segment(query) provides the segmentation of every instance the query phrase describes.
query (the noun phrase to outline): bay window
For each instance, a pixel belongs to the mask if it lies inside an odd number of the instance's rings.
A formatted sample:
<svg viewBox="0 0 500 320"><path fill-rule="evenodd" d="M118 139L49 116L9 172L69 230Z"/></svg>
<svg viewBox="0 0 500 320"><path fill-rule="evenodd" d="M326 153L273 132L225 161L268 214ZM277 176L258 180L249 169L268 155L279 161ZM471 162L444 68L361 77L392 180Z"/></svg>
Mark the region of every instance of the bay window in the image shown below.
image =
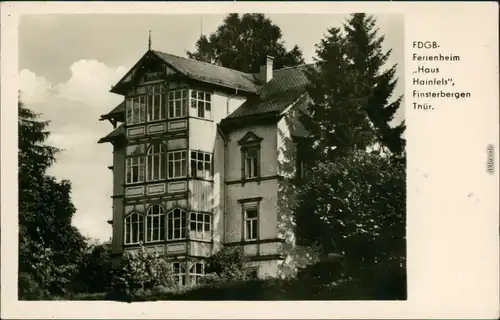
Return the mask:
<svg viewBox="0 0 500 320"><path fill-rule="evenodd" d="M146 96L137 96L139 97L134 97L126 99L126 116L127 124L130 125L135 124L139 124L145 122L146 102Z"/></svg>
<svg viewBox="0 0 500 320"><path fill-rule="evenodd" d="M147 111L148 109L148 121L154 121L161 120L165 119L165 87L161 84L157 84L152 87L148 96Z"/></svg>
<svg viewBox="0 0 500 320"><path fill-rule="evenodd" d="M167 218L167 240L180 240L186 238L186 213L183 209L176 208L168 213Z"/></svg>
<svg viewBox="0 0 500 320"><path fill-rule="evenodd" d="M165 211L163 207L159 205L153 205L147 210L146 221L146 241L148 242L161 241L165 239L165 217L164 215Z"/></svg>
<svg viewBox="0 0 500 320"><path fill-rule="evenodd" d="M208 119L212 119L211 110L211 97L212 97L211 93L195 90L191 90L191 107L193 111L192 116Z"/></svg>
<svg viewBox="0 0 500 320"><path fill-rule="evenodd" d="M176 90L169 91L168 104L168 117L171 119L176 118L187 117L188 90L184 89L180 89Z"/></svg>
<svg viewBox="0 0 500 320"><path fill-rule="evenodd" d="M191 151L190 154L191 172L191 176L206 179L212 179L212 154L198 151Z"/></svg>
<svg viewBox="0 0 500 320"><path fill-rule="evenodd" d="M211 215L207 213L202 213L190 212L190 239L207 240L211 240Z"/></svg>
<svg viewBox="0 0 500 320"><path fill-rule="evenodd" d="M147 153L147 181L152 181L164 179L166 174L166 162L164 157L165 149L162 143L158 143L150 146Z"/></svg>
<svg viewBox="0 0 500 320"><path fill-rule="evenodd" d="M133 213L125 218L125 235L124 244L137 244L144 241L144 217L137 213Z"/></svg>
<svg viewBox="0 0 500 320"><path fill-rule="evenodd" d="M172 264L172 268L174 279L175 277L179 286L183 286L186 285L186 269L185 262L173 262Z"/></svg>
<svg viewBox="0 0 500 320"><path fill-rule="evenodd" d="M127 184L143 182L144 180L144 171L145 163L144 156L137 156L133 157L130 157L126 158L126 182Z"/></svg>
<svg viewBox="0 0 500 320"><path fill-rule="evenodd" d="M178 151L173 151L168 153L168 178L181 178L186 177L187 173L187 163L186 155L187 151L183 150Z"/></svg>
<svg viewBox="0 0 500 320"><path fill-rule="evenodd" d="M202 262L193 262L195 263L191 263L191 265L189 269L189 283L190 285L194 285L198 284L201 278L205 276L205 264Z"/></svg>

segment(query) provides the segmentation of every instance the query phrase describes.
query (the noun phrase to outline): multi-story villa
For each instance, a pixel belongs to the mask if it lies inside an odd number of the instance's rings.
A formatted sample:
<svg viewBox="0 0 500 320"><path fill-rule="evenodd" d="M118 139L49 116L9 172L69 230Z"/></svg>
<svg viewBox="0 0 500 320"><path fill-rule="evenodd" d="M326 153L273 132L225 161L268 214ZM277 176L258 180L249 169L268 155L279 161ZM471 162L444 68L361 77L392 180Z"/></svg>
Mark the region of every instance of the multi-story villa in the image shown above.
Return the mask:
<svg viewBox="0 0 500 320"><path fill-rule="evenodd" d="M304 66L273 70L273 57L268 57L259 74L250 74L156 51L149 50L123 78L110 91L124 96L124 101L100 119L112 122L114 130L98 142L110 142L113 146L113 185L112 248L118 262L122 252L136 250L141 242L149 249L158 251L172 261L174 270L182 284L195 282L205 271L204 259L224 246L242 246L247 257L249 269L260 277L280 275L294 269L293 251L295 247L294 230L290 212L287 208L290 189L286 181L301 175L302 163L295 156L295 149L305 132L297 116L307 100L305 89L307 79Z"/></svg>

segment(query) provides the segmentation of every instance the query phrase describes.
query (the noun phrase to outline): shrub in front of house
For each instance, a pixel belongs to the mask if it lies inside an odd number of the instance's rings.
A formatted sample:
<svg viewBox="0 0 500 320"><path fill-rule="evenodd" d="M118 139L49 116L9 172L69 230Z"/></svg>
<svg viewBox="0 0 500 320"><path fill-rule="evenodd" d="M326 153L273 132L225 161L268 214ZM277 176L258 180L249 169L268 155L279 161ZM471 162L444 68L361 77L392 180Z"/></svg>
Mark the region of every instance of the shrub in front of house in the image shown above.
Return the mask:
<svg viewBox="0 0 500 320"><path fill-rule="evenodd" d="M125 253L122 259L120 267L113 271L111 287L109 292L107 298L112 300L129 301L136 300L137 297L142 297L150 295L155 292L162 292L177 289L177 283L172 274L171 268L168 262L156 252L148 252L145 247L141 245L138 251L134 253Z"/></svg>

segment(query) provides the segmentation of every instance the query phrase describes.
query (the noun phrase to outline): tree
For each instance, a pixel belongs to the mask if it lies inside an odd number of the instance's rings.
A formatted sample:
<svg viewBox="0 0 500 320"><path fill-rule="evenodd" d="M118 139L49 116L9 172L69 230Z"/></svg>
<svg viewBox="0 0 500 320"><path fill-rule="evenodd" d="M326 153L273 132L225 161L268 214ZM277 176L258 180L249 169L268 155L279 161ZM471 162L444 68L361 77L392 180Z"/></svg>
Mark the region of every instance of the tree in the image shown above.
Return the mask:
<svg viewBox="0 0 500 320"><path fill-rule="evenodd" d="M377 139L381 145L387 147L393 154L400 155L404 150L405 142L402 136L405 129L405 123L403 122L394 126L390 126L396 113L400 108L402 96L390 102L398 79L394 79L397 65L392 66L384 70L387 61L390 55L392 50L384 51L382 46L385 39L385 36L380 36L376 27L376 19L372 16L368 16L364 13L357 13L350 16L350 17L344 25L346 44L346 51L348 58L362 77L364 85L365 95L369 97L367 98L365 108L369 118L377 130Z"/></svg>
<svg viewBox="0 0 500 320"><path fill-rule="evenodd" d="M280 28L262 14L244 14L240 17L238 13L231 13L224 20L223 24L218 27L216 31L208 36L203 35L196 41L196 51L192 52L187 52L188 57L226 67L249 73L259 73L260 67L266 62L266 55L274 56L274 69L290 66L294 66L303 63L302 51L295 45L289 52L286 48L282 36L282 32Z"/></svg>
<svg viewBox="0 0 500 320"><path fill-rule="evenodd" d="M48 122L38 120L38 116L19 102L18 106L19 116L19 169L18 173L19 191L19 289L20 297L34 299L43 298L51 294L64 294L72 285L74 276L81 258L82 251L85 247L85 239L71 223L75 210L70 198L71 186L70 182L65 180L58 182L54 177L47 175L46 171L52 165L59 150L44 144L49 134L47 130ZM38 293L26 287L35 284L39 289Z"/></svg>
<svg viewBox="0 0 500 320"><path fill-rule="evenodd" d="M317 46L315 66L310 68L308 75L311 84L307 89L311 102L308 109L309 117L304 117L304 124L314 135L315 139L307 152L309 159L314 158L314 163L309 163L310 172L297 188L296 220L298 228L298 238L323 247L323 253L338 253L342 258L341 263L335 265L335 274L331 273L332 265L319 264L317 270L322 279L319 283L341 285L346 292L354 292L360 296L376 298L394 297L399 298L405 295L403 275L405 274L405 222L406 202L404 144L394 143L398 139L397 130L403 130L403 126L394 131L389 131L387 122L393 115L392 109L399 105L399 101L384 108L395 84L385 85L381 82L393 76L395 68L383 76L379 76L380 61L371 61L375 54L360 45L355 47L348 31L343 34L339 28L332 28ZM382 292L380 288L388 287L390 283L395 289L391 292ZM382 150L372 148L378 143L382 145ZM392 152L385 152L384 147L389 148Z"/></svg>
<svg viewBox="0 0 500 320"><path fill-rule="evenodd" d="M318 138L312 148L316 156L315 161L321 160L326 161L355 150L364 150L374 143L375 132L365 112L364 107L367 101L364 95L363 84L359 73L346 59L346 51L345 40L342 36L340 29L332 27L316 47L315 65L309 68L307 76L310 82L307 89L311 102L308 108L309 117L304 119L305 125L308 130L316 134Z"/></svg>
<svg viewBox="0 0 500 320"><path fill-rule="evenodd" d="M106 292L109 288L111 284L112 274L111 247L110 241L102 243L97 242L88 246L81 263L78 274L78 282L82 283L80 290L89 293L99 293Z"/></svg>

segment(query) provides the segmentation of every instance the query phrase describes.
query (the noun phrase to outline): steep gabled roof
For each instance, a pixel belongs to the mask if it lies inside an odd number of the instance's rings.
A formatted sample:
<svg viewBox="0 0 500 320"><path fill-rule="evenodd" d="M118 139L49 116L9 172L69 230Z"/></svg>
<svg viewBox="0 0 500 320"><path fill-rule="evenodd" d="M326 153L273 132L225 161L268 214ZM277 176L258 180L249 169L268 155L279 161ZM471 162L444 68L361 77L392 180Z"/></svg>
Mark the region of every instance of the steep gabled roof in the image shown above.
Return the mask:
<svg viewBox="0 0 500 320"><path fill-rule="evenodd" d="M200 81L232 88L237 88L240 90L252 93L256 93L259 88L257 81L254 75L200 61L181 57L157 51L151 51L156 55L176 70L189 78Z"/></svg>

